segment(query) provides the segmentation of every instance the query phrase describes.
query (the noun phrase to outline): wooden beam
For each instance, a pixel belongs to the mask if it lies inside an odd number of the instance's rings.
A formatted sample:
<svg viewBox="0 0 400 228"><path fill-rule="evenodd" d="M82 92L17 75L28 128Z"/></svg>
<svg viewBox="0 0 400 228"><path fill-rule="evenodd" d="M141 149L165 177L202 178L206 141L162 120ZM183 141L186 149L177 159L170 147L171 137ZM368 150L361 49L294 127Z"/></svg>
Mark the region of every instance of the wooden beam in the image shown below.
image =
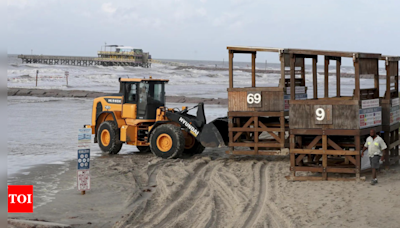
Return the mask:
<svg viewBox="0 0 400 228"><path fill-rule="evenodd" d="M258 144L259 140L259 132L257 131L258 132L254 132L254 142L255 144L254 149L257 154L258 152L258 148L259 148ZM257 116L255 117L254 118L254 129L257 129L258 127L259 120L258 122L258 116Z"/></svg>
<svg viewBox="0 0 400 228"><path fill-rule="evenodd" d="M311 105L358 105L358 101L352 100L331 99L331 98L323 100L322 99L318 99L300 100L291 100L290 99L289 104L297 104L306 105L304 104Z"/></svg>
<svg viewBox="0 0 400 228"><path fill-rule="evenodd" d="M285 59L283 54L281 53L280 54L281 71L281 76L279 86L279 88L284 88L285 86Z"/></svg>
<svg viewBox="0 0 400 228"><path fill-rule="evenodd" d="M328 144L334 148L336 150L343 150L340 146L335 143L335 142L328 138Z"/></svg>
<svg viewBox="0 0 400 228"><path fill-rule="evenodd" d="M227 88L227 91L230 92L241 92L256 91L277 92L281 92L285 91L281 88L275 87L254 87L256 88L250 87L247 87L243 88Z"/></svg>
<svg viewBox="0 0 400 228"><path fill-rule="evenodd" d="M296 177L295 176L296 171L294 169L296 165L295 158L295 153L294 155L293 151L295 147L295 135L291 134L290 134L289 138L290 150L290 177L292 178Z"/></svg>
<svg viewBox="0 0 400 228"><path fill-rule="evenodd" d="M258 147L263 147L276 148L280 148L280 144L278 143L270 143L258 142L258 144L257 144L253 142L232 142L234 143L229 143L229 146L246 147L255 147L255 145L258 145Z"/></svg>
<svg viewBox="0 0 400 228"><path fill-rule="evenodd" d="M281 138L279 138L276 134L271 131L267 131L277 142L282 143Z"/></svg>
<svg viewBox="0 0 400 228"><path fill-rule="evenodd" d="M307 149L292 149L291 148L290 153L297 154L315 154L319 155L323 154L323 150ZM328 155L360 155L360 152L355 151L343 150L327 150L326 153Z"/></svg>
<svg viewBox="0 0 400 228"><path fill-rule="evenodd" d="M295 61L296 59L294 55L290 55L290 89L291 93L290 96L290 100L295 100Z"/></svg>
<svg viewBox="0 0 400 228"><path fill-rule="evenodd" d="M299 165L300 161L302 161L306 154L300 154L296 159L296 165Z"/></svg>
<svg viewBox="0 0 400 228"><path fill-rule="evenodd" d="M378 65L379 61L377 60L373 62L375 62L376 63L374 75L374 82L375 94L374 98L379 98L380 96L380 92L379 77L380 77L379 74L379 63Z"/></svg>
<svg viewBox="0 0 400 228"><path fill-rule="evenodd" d="M238 132L237 132L233 139L233 142L235 142L243 132L244 128L245 129L247 130L248 126L251 126L249 125L253 122L254 118L255 117L251 117L242 128L243 129L238 128L241 130L243 130ZM233 127L230 129L234 129ZM231 132L233 132L232 130Z"/></svg>
<svg viewBox="0 0 400 228"><path fill-rule="evenodd" d="M352 163L356 166L357 166L357 164L356 159L355 159L351 156L349 155L344 156Z"/></svg>
<svg viewBox="0 0 400 228"><path fill-rule="evenodd" d="M322 149L324 153L322 156L322 167L324 168L324 172L322 174L323 179L326 180L327 180L328 175L327 174L326 170L327 166L327 153L326 155L327 147L327 135L322 135Z"/></svg>
<svg viewBox="0 0 400 228"><path fill-rule="evenodd" d="M262 132L267 131L265 132L274 131L280 132L281 130L281 128L268 128L260 127L256 128L240 127L232 127L234 128L229 128L230 131L237 132Z"/></svg>
<svg viewBox="0 0 400 228"><path fill-rule="evenodd" d="M229 88L233 88L233 59L234 55L232 51L229 51Z"/></svg>
<svg viewBox="0 0 400 228"><path fill-rule="evenodd" d="M312 149L312 147L313 147L321 140L322 136L318 135L320 136L316 136L313 140L306 148L307 149Z"/></svg>
<svg viewBox="0 0 400 228"><path fill-rule="evenodd" d="M281 113L280 111L276 112L265 112L247 111L243 112L235 111L229 111L228 114L228 116L235 117L248 117L261 116L278 117L282 114Z"/></svg>
<svg viewBox="0 0 400 228"><path fill-rule="evenodd" d="M256 87L256 74L255 72L256 64L255 60L256 62L256 53L254 52L250 55L252 55L252 87Z"/></svg>
<svg viewBox="0 0 400 228"><path fill-rule="evenodd" d="M328 91L329 83L329 59L326 55L325 57L324 72L324 97L327 98L329 97L329 89Z"/></svg>
<svg viewBox="0 0 400 228"><path fill-rule="evenodd" d="M231 151L226 151L226 154L241 155L281 155L281 151L279 150L273 150L267 151L263 150L259 150L257 154L254 150L237 150L230 152Z"/></svg>
<svg viewBox="0 0 400 228"><path fill-rule="evenodd" d="M318 85L317 81L318 83L317 76L317 60L315 57L313 60L312 72L313 74L313 98L316 99L318 98Z"/></svg>
<svg viewBox="0 0 400 228"><path fill-rule="evenodd" d="M339 58L336 62L336 84L337 82L336 91L336 96L339 97L341 96L340 92L341 87L340 82L341 84L340 80L341 66L341 58Z"/></svg>
<svg viewBox="0 0 400 228"><path fill-rule="evenodd" d="M301 85L304 86L305 86L305 80L306 82L305 77L305 60L303 57L301 65L301 77L302 81Z"/></svg>
<svg viewBox="0 0 400 228"><path fill-rule="evenodd" d="M229 128L233 128L233 119L232 117L228 117L228 126ZM229 143L233 143L233 132L231 131L228 132L229 136ZM232 152L233 152L234 148L235 147L229 147L229 151Z"/></svg>
<svg viewBox="0 0 400 228"><path fill-rule="evenodd" d="M385 98L386 100L390 100L390 76L391 78L390 71L390 62L385 61L386 75L386 89Z"/></svg>
<svg viewBox="0 0 400 228"><path fill-rule="evenodd" d="M359 63L357 59L354 63L355 73L355 85L354 96L354 100L360 100L360 74Z"/></svg>

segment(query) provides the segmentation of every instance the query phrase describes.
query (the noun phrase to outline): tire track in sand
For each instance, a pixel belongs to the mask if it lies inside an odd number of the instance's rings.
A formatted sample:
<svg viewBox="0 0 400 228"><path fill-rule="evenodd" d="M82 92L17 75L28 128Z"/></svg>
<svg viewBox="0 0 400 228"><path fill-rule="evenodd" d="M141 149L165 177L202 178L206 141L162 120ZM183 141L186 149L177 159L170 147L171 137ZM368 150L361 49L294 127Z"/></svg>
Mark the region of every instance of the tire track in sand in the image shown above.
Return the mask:
<svg viewBox="0 0 400 228"><path fill-rule="evenodd" d="M207 167L208 163L205 162L198 165L188 177L187 176L178 192L174 192L171 196L170 202L166 202L164 206L155 211L151 211L153 208L147 208L142 214L148 213L153 215L150 218L146 219L147 221L141 224L141 227L162 227L166 225L170 220L175 220L177 216L169 216L169 214L175 212L174 208L180 209L179 205L184 198L188 198L192 199L196 197L191 194L190 188L195 181L199 178L197 176L202 174L202 172Z"/></svg>
<svg viewBox="0 0 400 228"><path fill-rule="evenodd" d="M251 227L259 226L261 225L265 227L289 227L288 221L282 218L282 214L283 215L270 199L276 196L274 185L276 185L271 181L270 174L275 171L273 167L276 165L269 161L266 165L264 164L260 167L259 172L255 177L255 183L258 187L259 194L255 202L256 202L252 211L247 219L243 225L244 228ZM276 182L276 179L273 180ZM259 183L256 182L259 181Z"/></svg>
<svg viewBox="0 0 400 228"><path fill-rule="evenodd" d="M278 174L282 172L278 169L278 166L279 162L273 162L269 165L268 169L265 174L265 181L267 185L267 194L266 196L268 199L269 204L268 205L269 209L273 212L275 219L276 220L280 222L282 228L283 227L296 227L296 226L293 222L283 211L279 209L275 202L277 197L282 194L286 194L286 192L278 191L277 186L279 186L279 182L283 179L283 175L279 176L277 176Z"/></svg>
<svg viewBox="0 0 400 228"><path fill-rule="evenodd" d="M184 188L179 192L183 194L178 194L178 198L173 199L173 203L163 209L164 213L159 216L164 218L156 224L153 225L158 228L169 227L173 227L177 225L173 223L175 223L183 216L187 216L183 213L178 213L178 215L174 215L175 210L177 207L180 211L187 212L193 209L196 204L201 196L203 196L208 189L208 185L207 184L210 178L222 164L214 162L209 162L211 163L202 164L201 167L197 167L193 173L193 176L191 176L189 181L185 181ZM200 184L200 187L195 185ZM202 187L201 184L205 184ZM191 190L195 189L195 191ZM216 221L216 219L213 220Z"/></svg>

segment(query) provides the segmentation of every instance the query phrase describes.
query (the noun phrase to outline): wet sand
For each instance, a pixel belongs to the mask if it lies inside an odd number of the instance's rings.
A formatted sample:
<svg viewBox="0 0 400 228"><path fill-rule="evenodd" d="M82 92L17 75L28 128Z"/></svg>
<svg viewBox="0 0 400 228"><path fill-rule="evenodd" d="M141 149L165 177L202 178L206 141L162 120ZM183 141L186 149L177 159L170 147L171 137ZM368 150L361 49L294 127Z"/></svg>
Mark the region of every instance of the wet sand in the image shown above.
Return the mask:
<svg viewBox="0 0 400 228"><path fill-rule="evenodd" d="M61 97L84 98L95 98L106 95L108 95L111 93L105 93L93 91L73 90L49 89L42 89L20 88L8 88L7 92L8 96L24 96L47 97ZM206 104L214 104L227 105L228 101L227 99L221 98L216 99L212 98L184 97L186 96L166 96L166 101L173 103L198 103L202 102Z"/></svg>

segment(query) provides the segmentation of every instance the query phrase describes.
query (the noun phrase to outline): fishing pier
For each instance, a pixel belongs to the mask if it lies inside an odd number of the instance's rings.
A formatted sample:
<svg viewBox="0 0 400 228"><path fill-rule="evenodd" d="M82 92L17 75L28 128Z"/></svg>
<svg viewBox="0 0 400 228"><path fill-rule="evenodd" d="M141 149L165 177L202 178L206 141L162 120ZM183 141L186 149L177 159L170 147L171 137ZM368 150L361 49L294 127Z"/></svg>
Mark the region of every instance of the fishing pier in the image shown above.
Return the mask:
<svg viewBox="0 0 400 228"><path fill-rule="evenodd" d="M104 50L98 51L98 57L67 56L39 55L17 55L22 61L22 63L33 64L65 65L88 66L100 65L105 66L127 66L142 67L147 68L151 67L151 54L145 52L141 49L130 47L118 45L105 45ZM108 52L107 48L111 49Z"/></svg>

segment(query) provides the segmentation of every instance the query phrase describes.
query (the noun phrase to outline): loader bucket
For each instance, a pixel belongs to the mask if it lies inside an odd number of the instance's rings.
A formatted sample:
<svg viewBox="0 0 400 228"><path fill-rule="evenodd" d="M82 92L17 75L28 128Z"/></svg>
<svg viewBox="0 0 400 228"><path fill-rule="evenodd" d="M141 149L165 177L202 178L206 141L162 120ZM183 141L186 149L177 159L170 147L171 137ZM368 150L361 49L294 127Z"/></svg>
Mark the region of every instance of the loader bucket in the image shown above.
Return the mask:
<svg viewBox="0 0 400 228"><path fill-rule="evenodd" d="M229 140L228 135L228 118L226 117L221 117L223 118L218 118L204 126L198 139L204 147L214 147L212 148L219 147L223 147L227 145Z"/></svg>

